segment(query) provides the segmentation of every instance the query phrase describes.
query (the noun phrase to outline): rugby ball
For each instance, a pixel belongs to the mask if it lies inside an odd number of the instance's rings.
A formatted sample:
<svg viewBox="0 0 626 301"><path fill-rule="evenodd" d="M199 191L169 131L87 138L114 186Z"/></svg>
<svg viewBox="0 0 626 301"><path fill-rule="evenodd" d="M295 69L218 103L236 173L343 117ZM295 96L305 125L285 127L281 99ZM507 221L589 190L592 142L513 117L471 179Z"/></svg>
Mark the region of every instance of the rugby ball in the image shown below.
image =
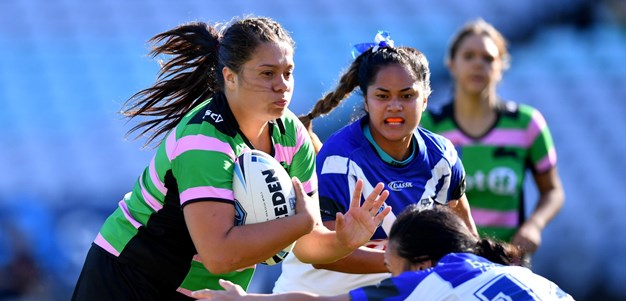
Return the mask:
<svg viewBox="0 0 626 301"><path fill-rule="evenodd" d="M233 176L233 190L235 202L235 224L238 225L259 223L289 216L295 214L295 191L290 176L276 159L264 152L257 150L249 150L240 155L235 161ZM279 263L292 251L293 243L261 264L272 265Z"/></svg>

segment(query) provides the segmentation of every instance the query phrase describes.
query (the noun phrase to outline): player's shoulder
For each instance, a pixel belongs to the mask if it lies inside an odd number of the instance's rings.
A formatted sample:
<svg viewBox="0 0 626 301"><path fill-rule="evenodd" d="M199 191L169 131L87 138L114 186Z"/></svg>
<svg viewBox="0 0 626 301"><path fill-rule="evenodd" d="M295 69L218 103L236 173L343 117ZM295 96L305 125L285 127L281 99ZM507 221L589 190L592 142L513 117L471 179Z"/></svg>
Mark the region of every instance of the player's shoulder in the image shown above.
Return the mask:
<svg viewBox="0 0 626 301"><path fill-rule="evenodd" d="M445 152L450 149L454 149L454 146L451 141L447 138L428 129L422 127L418 127L417 132L420 137L424 142L426 149L433 149L438 150L442 152Z"/></svg>
<svg viewBox="0 0 626 301"><path fill-rule="evenodd" d="M525 128L532 124L541 124L545 122L542 114L538 109L530 105L509 100L499 100L497 106L497 110L502 120L501 125L503 121L510 127L518 127Z"/></svg>
<svg viewBox="0 0 626 301"><path fill-rule="evenodd" d="M423 146L428 156L435 160L433 162L438 162L440 158L445 158L451 165L455 164L458 158L457 152L455 147L451 141L447 138L422 127L418 127L417 132L419 136L418 138L423 142Z"/></svg>
<svg viewBox="0 0 626 301"><path fill-rule="evenodd" d="M504 116L517 117L527 118L531 117L535 114L539 113L538 109L528 104L518 102L511 100L499 100L497 104L497 111Z"/></svg>

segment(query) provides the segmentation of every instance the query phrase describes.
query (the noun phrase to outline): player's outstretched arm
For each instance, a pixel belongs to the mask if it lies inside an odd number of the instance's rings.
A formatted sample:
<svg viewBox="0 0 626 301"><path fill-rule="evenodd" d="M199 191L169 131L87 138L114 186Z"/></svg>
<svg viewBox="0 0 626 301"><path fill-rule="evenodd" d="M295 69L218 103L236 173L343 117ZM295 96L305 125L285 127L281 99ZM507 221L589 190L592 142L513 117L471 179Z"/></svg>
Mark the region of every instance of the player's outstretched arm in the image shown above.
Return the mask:
<svg viewBox="0 0 626 301"><path fill-rule="evenodd" d="M363 180L359 179L356 183L349 210L344 214L338 213L336 217L336 231L331 231L322 224L320 215L312 232L300 238L295 245L293 252L302 262L309 263L326 263L333 262L349 254L370 240L375 231L384 218L391 211L391 207L387 206L380 212L380 209L389 195L388 191L384 190L384 184L379 183L370 194L366 197L364 203L360 204L361 196L363 188ZM302 189L296 186L296 192L299 194L304 194Z"/></svg>
<svg viewBox="0 0 626 301"><path fill-rule="evenodd" d="M221 301L243 301L248 300L252 301L275 300L282 301L297 300L308 301L306 300L345 301L351 300L347 294L335 296L319 296L311 293L301 292L294 292L279 294L247 294L240 286L229 281L220 279L219 281L224 290L214 290L206 289L192 292L192 296L200 300Z"/></svg>

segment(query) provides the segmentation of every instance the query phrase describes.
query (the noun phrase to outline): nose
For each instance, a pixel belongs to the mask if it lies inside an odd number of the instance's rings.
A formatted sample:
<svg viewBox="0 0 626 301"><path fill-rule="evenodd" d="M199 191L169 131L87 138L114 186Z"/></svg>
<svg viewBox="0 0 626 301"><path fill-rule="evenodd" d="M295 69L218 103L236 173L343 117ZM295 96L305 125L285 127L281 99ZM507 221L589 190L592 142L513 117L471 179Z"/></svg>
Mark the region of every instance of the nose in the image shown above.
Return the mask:
<svg viewBox="0 0 626 301"><path fill-rule="evenodd" d="M401 111L403 108L401 101L396 97L393 97L389 102L387 108L390 111Z"/></svg>
<svg viewBox="0 0 626 301"><path fill-rule="evenodd" d="M273 88L275 92L284 92L288 90L291 84L290 79L287 78L283 75L279 76L278 75L276 82L274 83Z"/></svg>

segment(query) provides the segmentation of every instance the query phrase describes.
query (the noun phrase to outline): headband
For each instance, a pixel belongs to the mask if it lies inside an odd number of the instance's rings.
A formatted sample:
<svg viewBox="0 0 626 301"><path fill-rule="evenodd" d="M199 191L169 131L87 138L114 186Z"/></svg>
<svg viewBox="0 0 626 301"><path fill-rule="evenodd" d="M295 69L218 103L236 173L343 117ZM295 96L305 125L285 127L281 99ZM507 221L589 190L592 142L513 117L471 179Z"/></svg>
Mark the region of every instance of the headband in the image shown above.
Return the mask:
<svg viewBox="0 0 626 301"><path fill-rule="evenodd" d="M355 58L371 48L373 53L377 51L382 47L388 46L393 47L395 41L391 40L389 32L385 31L378 31L374 39L374 43L362 43L353 45L352 54L353 58Z"/></svg>

